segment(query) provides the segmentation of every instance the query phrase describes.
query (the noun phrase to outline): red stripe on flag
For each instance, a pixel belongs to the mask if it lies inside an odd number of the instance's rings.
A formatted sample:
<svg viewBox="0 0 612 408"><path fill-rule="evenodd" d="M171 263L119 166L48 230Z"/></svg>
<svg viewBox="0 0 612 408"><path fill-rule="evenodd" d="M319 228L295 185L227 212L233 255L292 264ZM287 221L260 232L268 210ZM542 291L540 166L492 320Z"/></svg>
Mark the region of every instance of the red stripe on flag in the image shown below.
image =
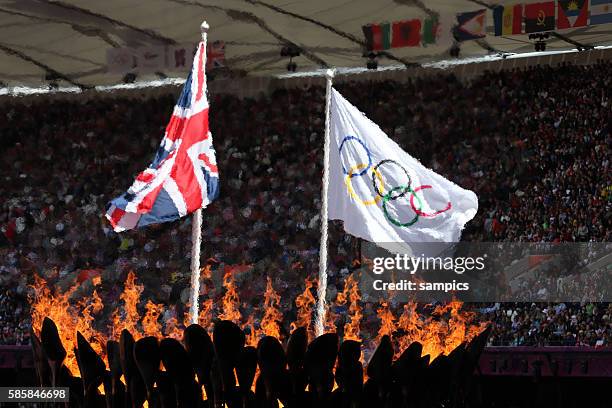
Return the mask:
<svg viewBox="0 0 612 408"><path fill-rule="evenodd" d="M197 64L198 86L196 97L196 102L202 99L204 86L203 87L204 79L204 74L203 57L207 51L203 49L203 45L201 42L199 53L199 59Z"/></svg>
<svg viewBox="0 0 612 408"><path fill-rule="evenodd" d="M192 162L188 156L186 154L179 156L171 174L171 176L175 181L179 190L185 201L187 212L192 212L201 207L202 201L202 195L200 186L195 175L195 170Z"/></svg>
<svg viewBox="0 0 612 408"><path fill-rule="evenodd" d="M209 169L213 172L217 172L218 170L217 166L211 163L209 158L207 154L205 153L201 153L198 157L198 159L202 160Z"/></svg>
<svg viewBox="0 0 612 408"><path fill-rule="evenodd" d="M142 171L136 178L136 180L146 183L149 183L154 177L155 176L151 173L146 171Z"/></svg>
<svg viewBox="0 0 612 408"><path fill-rule="evenodd" d="M513 7L512 34L521 34L523 30L522 27L522 20L523 6L522 4L518 4Z"/></svg>
<svg viewBox="0 0 612 408"><path fill-rule="evenodd" d="M184 127L186 123L186 118L182 118L174 115L172 115L168 124L166 128L166 135L165 137L169 140L174 141L178 139L183 132Z"/></svg>
<svg viewBox="0 0 612 408"><path fill-rule="evenodd" d="M126 212L120 208L116 207L115 208L111 214L109 220L114 230L118 224L123 216Z"/></svg>
<svg viewBox="0 0 612 408"><path fill-rule="evenodd" d="M137 213L145 213L149 212L152 208L156 200L159 193L163 187L163 183L159 183L161 184L147 194L143 199L137 206Z"/></svg>
<svg viewBox="0 0 612 408"><path fill-rule="evenodd" d="M372 50L376 51L384 49L383 48L383 41L382 37L383 37L382 31L380 25L373 25L371 26L372 30Z"/></svg>
<svg viewBox="0 0 612 408"><path fill-rule="evenodd" d="M205 140L208 136L208 109L204 110L189 118L184 129L184 133L180 136L182 140L170 177L174 179L180 192L183 196L186 206L188 212L192 212L201 207L202 203L202 195L200 186L195 175L195 170L192 162L187 153L188 149L196 143Z"/></svg>
<svg viewBox="0 0 612 408"><path fill-rule="evenodd" d="M209 126L208 115L208 108L198 113L183 120L183 125L180 129L181 133L174 137L181 139L181 147L187 149L196 143L207 139L208 137ZM180 150L177 154L181 154Z"/></svg>

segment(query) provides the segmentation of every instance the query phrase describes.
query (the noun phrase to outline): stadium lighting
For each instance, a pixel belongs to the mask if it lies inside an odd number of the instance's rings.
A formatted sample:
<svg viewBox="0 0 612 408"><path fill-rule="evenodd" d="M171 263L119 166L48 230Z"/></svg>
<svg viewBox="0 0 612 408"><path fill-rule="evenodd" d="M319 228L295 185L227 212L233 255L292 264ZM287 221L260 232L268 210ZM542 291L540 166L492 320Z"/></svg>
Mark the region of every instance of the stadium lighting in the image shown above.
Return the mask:
<svg viewBox="0 0 612 408"><path fill-rule="evenodd" d="M534 44L534 48L536 52L546 51L546 44L545 40L549 38L550 34L548 33L536 33L532 34L529 34L528 38L531 40L535 40Z"/></svg>
<svg viewBox="0 0 612 408"><path fill-rule="evenodd" d="M546 51L546 43L543 41L539 40L534 43L534 48L536 52Z"/></svg>
<svg viewBox="0 0 612 408"><path fill-rule="evenodd" d="M286 67L288 72L296 72L297 68L297 64L293 60L294 57L300 56L301 52L300 48L292 44L290 44L281 48L280 57L289 57L289 62Z"/></svg>
<svg viewBox="0 0 612 408"><path fill-rule="evenodd" d="M300 56L301 51L299 47L296 46L291 44L292 45L288 45L281 48L280 56L283 57L288 57L292 58L295 57Z"/></svg>
<svg viewBox="0 0 612 408"><path fill-rule="evenodd" d="M56 81L60 79L61 79L60 76L53 72L46 72L45 76L45 80L48 81Z"/></svg>
<svg viewBox="0 0 612 408"><path fill-rule="evenodd" d="M48 89L52 91L58 90L59 88L58 80L61 80L60 76L53 72L48 71L45 75L45 80L48 81Z"/></svg>
<svg viewBox="0 0 612 408"><path fill-rule="evenodd" d="M378 68L378 64L377 60L378 54L377 54L373 52L369 52L363 56L368 58L366 65L367 70L377 70Z"/></svg>
<svg viewBox="0 0 612 408"><path fill-rule="evenodd" d="M137 75L134 73L127 73L123 78L123 83L128 84L134 83L136 79Z"/></svg>
<svg viewBox="0 0 612 408"><path fill-rule="evenodd" d="M449 51L451 57L458 58L460 54L460 46L457 44L459 43L454 43L451 47Z"/></svg>
<svg viewBox="0 0 612 408"><path fill-rule="evenodd" d="M293 61L291 57L290 60L288 64L287 65L287 71L292 72L296 72L297 68L297 64L294 62Z"/></svg>

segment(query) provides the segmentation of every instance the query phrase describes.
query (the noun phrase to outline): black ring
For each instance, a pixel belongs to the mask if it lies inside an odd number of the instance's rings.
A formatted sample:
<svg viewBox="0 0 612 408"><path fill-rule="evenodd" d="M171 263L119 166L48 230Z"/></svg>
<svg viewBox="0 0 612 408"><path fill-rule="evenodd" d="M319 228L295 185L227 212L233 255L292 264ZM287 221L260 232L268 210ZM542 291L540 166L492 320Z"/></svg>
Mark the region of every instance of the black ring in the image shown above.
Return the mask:
<svg viewBox="0 0 612 408"><path fill-rule="evenodd" d="M383 198L387 197L387 200L392 201L396 200L404 196L411 191L410 187L411 183L411 178L408 172L402 165L395 161L390 159L386 159L381 161L374 167L372 175L372 181L374 189L379 196ZM388 162L393 163L401 168L404 172L407 177L408 181L403 189L401 193L395 196L390 196L389 194L383 195L379 189L376 183L375 178L375 174L379 167ZM383 186L384 184L384 178L383 180Z"/></svg>

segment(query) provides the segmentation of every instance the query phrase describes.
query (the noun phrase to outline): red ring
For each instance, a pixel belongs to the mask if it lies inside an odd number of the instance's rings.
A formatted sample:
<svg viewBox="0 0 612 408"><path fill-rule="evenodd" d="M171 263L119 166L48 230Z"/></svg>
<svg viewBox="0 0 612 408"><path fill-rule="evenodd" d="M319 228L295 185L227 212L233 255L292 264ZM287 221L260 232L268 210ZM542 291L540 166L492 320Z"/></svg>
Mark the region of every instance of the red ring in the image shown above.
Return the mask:
<svg viewBox="0 0 612 408"><path fill-rule="evenodd" d="M429 214L422 211L416 208L414 204L414 194L410 194L410 204L413 210L417 215L425 217L435 217L435 216L447 211L451 209L451 202L448 202L447 206L445 209L436 211L436 212ZM433 187L430 185L423 185L414 189L414 193L418 192L419 190L431 188Z"/></svg>

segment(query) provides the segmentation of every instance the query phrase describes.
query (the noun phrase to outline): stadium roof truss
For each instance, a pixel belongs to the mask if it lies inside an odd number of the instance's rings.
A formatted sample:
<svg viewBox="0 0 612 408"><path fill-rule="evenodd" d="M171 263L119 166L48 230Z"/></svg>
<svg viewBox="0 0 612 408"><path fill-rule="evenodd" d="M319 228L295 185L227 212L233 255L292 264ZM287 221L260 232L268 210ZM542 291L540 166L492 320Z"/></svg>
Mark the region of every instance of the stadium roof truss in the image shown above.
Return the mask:
<svg viewBox="0 0 612 408"><path fill-rule="evenodd" d="M225 71L239 75L273 76L287 72L288 57L280 55L282 47L295 46L301 54L293 59L299 71L328 67L365 67L363 25L435 17L443 21L456 20L456 13L486 9L486 38L460 43L460 57L472 57L493 54L532 52L535 44L526 35L494 36L492 9L495 5L517 1L492 3L487 0L288 0L150 0L144 1L122 0L0 0L0 79L4 85L40 86L52 81L84 87L117 84L124 81L124 74L107 70L107 52L112 49L162 47L196 43L199 38L199 27L202 19L210 23L209 41L223 41L225 45ZM554 32L546 41L548 50L559 50L612 44L612 24L604 24ZM449 58L452 40L426 46L394 48L381 52L378 58L378 66L419 64ZM167 72L136 72L140 79L181 75L168 69Z"/></svg>

